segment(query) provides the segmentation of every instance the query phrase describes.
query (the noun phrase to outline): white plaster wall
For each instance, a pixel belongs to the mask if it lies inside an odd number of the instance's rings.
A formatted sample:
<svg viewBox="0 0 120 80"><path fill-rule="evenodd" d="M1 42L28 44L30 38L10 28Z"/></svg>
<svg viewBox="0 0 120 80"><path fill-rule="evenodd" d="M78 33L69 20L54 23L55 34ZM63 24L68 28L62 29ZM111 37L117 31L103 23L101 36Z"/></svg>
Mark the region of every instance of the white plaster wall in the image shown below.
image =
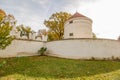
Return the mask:
<svg viewBox="0 0 120 80"><path fill-rule="evenodd" d="M92 38L92 21L88 19L84 18L74 18L76 19L71 19L66 22L64 28L64 39L71 38ZM73 33L73 36L69 36L70 33ZM69 25L69 21L73 21L73 23L70 23Z"/></svg>
<svg viewBox="0 0 120 80"><path fill-rule="evenodd" d="M70 39L66 40L62 40L49 42L46 42L46 44L42 42L35 41L19 40L14 40L11 45L10 45L4 50L0 50L0 57L13 57L26 56L30 56L37 55L37 51L42 47L47 47L47 55L52 56L60 57L65 58L82 59L88 59L92 57L99 58L111 58L112 56L116 57L120 57L120 41L115 40L101 39Z"/></svg>
<svg viewBox="0 0 120 80"><path fill-rule="evenodd" d="M116 57L120 57L120 41L112 40L96 39L97 40L91 39L72 39L74 40L70 39L72 40L64 40L56 41L48 42L46 45L48 50L48 54L47 55L66 58L81 59L79 58L83 59L81 58L85 59L88 59L92 57L99 58L111 58L112 56Z"/></svg>
<svg viewBox="0 0 120 80"><path fill-rule="evenodd" d="M10 45L4 50L0 50L0 57L12 57L25 56L29 56L36 55L37 51L43 46L43 42L31 41L29 41L25 40L27 41L23 40L14 40L11 45Z"/></svg>

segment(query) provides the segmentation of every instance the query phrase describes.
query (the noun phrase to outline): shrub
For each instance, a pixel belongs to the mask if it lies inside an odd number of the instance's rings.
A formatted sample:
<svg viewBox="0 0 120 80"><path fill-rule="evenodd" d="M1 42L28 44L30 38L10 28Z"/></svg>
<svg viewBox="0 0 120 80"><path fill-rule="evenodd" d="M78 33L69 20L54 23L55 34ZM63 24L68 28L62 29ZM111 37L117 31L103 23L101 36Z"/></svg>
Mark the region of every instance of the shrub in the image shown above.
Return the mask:
<svg viewBox="0 0 120 80"><path fill-rule="evenodd" d="M0 67L3 67L6 63L6 61L2 61L4 62L0 63Z"/></svg>
<svg viewBox="0 0 120 80"><path fill-rule="evenodd" d="M116 57L116 61L120 61L120 58L118 57Z"/></svg>
<svg viewBox="0 0 120 80"><path fill-rule="evenodd" d="M96 60L96 58L95 57L91 57L90 60Z"/></svg>
<svg viewBox="0 0 120 80"><path fill-rule="evenodd" d="M111 60L115 60L115 57L113 56L112 55Z"/></svg>
<svg viewBox="0 0 120 80"><path fill-rule="evenodd" d="M38 55L39 53L42 57L43 56L45 55L45 51L48 49L45 47L41 47L39 51L38 49Z"/></svg>

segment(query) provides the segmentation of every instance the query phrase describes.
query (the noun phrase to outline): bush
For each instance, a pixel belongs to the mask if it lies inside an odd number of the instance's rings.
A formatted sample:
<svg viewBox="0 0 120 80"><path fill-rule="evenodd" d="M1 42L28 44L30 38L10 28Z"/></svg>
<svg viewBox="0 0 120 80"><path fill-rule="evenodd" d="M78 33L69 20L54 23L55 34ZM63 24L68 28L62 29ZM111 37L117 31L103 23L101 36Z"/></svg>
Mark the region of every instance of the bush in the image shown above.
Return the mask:
<svg viewBox="0 0 120 80"><path fill-rule="evenodd" d="M45 47L41 47L39 51L38 49L38 55L39 53L42 57L43 56L45 55L45 51L48 49Z"/></svg>
<svg viewBox="0 0 120 80"><path fill-rule="evenodd" d="M2 61L4 62L0 63L0 67L3 67L6 63L6 61Z"/></svg>

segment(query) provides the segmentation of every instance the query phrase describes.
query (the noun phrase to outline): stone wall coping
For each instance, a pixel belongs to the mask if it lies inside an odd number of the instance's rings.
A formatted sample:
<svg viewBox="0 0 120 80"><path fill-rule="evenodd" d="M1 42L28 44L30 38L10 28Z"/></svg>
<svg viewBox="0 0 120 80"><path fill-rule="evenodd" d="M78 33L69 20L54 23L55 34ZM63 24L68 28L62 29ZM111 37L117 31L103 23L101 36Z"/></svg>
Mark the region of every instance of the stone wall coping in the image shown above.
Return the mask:
<svg viewBox="0 0 120 80"><path fill-rule="evenodd" d="M39 42L44 42L42 41L29 39L13 39L16 40L27 41Z"/></svg>
<svg viewBox="0 0 120 80"><path fill-rule="evenodd" d="M102 40L115 41L120 42L119 40L111 39L99 38L69 38L67 39L58 40L50 41L46 41L49 42L59 41L72 40L101 40L102 42Z"/></svg>

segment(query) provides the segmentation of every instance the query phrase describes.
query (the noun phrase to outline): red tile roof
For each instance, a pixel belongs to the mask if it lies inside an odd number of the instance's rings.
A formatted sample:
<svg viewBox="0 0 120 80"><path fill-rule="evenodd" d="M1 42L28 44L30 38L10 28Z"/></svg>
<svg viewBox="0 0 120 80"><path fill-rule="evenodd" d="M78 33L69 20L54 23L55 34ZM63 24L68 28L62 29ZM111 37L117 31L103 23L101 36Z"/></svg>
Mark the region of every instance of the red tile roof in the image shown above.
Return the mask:
<svg viewBox="0 0 120 80"><path fill-rule="evenodd" d="M70 19L80 17L87 17L77 12L68 19Z"/></svg>

